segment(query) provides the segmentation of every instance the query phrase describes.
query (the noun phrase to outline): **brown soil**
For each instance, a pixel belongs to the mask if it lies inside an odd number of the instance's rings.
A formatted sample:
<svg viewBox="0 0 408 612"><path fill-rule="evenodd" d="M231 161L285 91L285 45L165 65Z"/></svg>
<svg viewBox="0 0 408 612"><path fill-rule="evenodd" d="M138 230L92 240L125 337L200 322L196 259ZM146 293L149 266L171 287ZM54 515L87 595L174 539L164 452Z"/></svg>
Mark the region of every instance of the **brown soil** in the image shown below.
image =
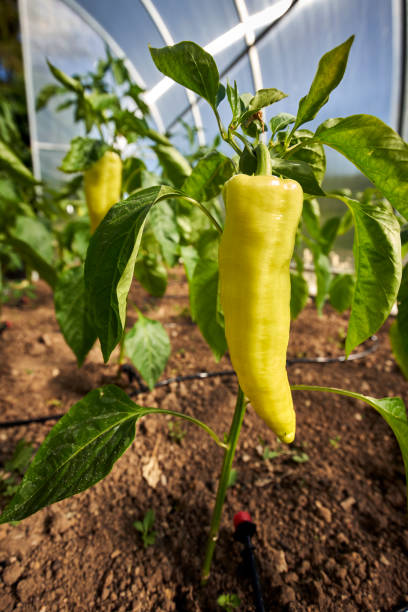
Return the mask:
<svg viewBox="0 0 408 612"><path fill-rule="evenodd" d="M105 480L88 491L43 510L15 526L0 525L0 611L21 610L25 612L151 611L219 611L216 601L221 593L237 593L242 602L238 610L253 611L251 585L240 570L240 545L233 540L232 517L238 510L249 510L257 526L256 551L267 609L281 611L392 611L408 600L408 528L402 458L390 428L371 407L347 398L314 392L295 392L298 426L295 450L268 460L263 459L264 446L278 450L277 440L250 408L246 416L236 458L237 482L228 492L218 544L208 587L200 587L200 570L223 452L203 432L192 425L180 424L187 434L179 444L169 437L169 422L157 415L138 422L136 440ZM5 306L2 317L14 325L0 336L1 422L63 412L90 390L115 379L116 365L104 366L97 345L80 371L55 322L51 292L40 282L36 301L20 307ZM171 335L172 355L163 377L231 367L226 357L217 365L194 325L184 316L188 301L185 282L174 279L164 299L153 299L135 287L130 298L150 317L162 321ZM289 372L291 382L337 386L380 397L400 395L408 402L408 386L391 358L386 324L376 353L362 360L326 365L292 365ZM138 403L180 410L206 421L221 435L229 429L237 385L233 377L175 383L137 398ZM342 354L341 339L348 319L327 308L321 319L310 304L293 325L289 357ZM0 466L9 458L21 437L38 447L52 424L45 423L0 430ZM150 507L156 512L156 544L144 549L140 535L132 526ZM130 390L123 375L120 384ZM129 308L131 322L135 311Z"/></svg>

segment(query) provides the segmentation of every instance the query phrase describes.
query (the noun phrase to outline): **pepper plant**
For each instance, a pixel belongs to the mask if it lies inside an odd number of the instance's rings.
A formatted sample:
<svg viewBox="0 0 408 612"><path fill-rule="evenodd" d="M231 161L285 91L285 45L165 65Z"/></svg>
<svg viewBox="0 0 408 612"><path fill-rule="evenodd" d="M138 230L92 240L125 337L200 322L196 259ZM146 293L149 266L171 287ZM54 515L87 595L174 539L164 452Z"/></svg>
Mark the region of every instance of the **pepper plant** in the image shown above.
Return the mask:
<svg viewBox="0 0 408 612"><path fill-rule="evenodd" d="M140 189L112 207L91 237L85 264L84 301L91 315L92 331L98 337L105 362L123 336L126 316L126 302L145 225L165 201L178 208L176 202L195 207L213 223L213 229L203 233L196 247L190 245L181 250L189 284L192 315L217 359L229 349L239 382L237 401L228 434L219 434L197 419L179 412L137 405L118 387L111 385L92 391L72 407L47 436L14 497L0 517L0 522L21 520L45 506L82 491L103 478L134 439L136 421L150 414L170 415L193 422L207 432L224 452L224 456L202 570L203 582L208 579L235 452L248 401L284 442L293 440L295 421L284 367L289 321L289 260L293 249L303 190L305 218L312 229L317 217L313 198L331 197L341 200L354 227L355 282L351 285L351 309L345 345L347 355L378 330L385 320L401 289L401 252L400 225L393 208L404 218L408 218L408 146L393 130L377 118L362 114L323 122L314 133L301 127L314 118L343 77L353 37L322 56L309 92L300 100L297 115L277 114L270 121L271 137L265 142L265 109L286 96L274 87L251 94L240 94L236 85L221 84L215 60L194 42L182 42L170 47L150 50L154 62L161 72L205 99L213 110L222 139L233 148L232 160L224 156L222 164L203 158L180 187L161 184ZM323 188L323 144L334 148L357 166L381 193L383 198L356 200L343 192L326 194ZM387 421L399 442L405 468L408 473L408 422L404 405L400 397L372 398L351 390L295 384L290 390L312 390L343 395L366 402ZM203 194L216 194L225 182L226 226L205 206ZM222 125L218 108L226 96L232 112L229 126ZM321 242L316 241L316 259L326 256ZM292 303L300 283L296 279L292 284ZM301 264L297 258L295 276L301 278ZM234 265L234 258L239 258L239 270ZM271 384L271 378L276 378L278 385Z"/></svg>
<svg viewBox="0 0 408 612"><path fill-rule="evenodd" d="M194 190L194 184L188 188L192 168L187 158L173 146L169 138L150 128L147 121L150 111L142 97L143 90L132 81L123 59L113 57L107 49L105 58L99 61L94 71L79 75L69 76L48 62L51 73L57 82L44 87L37 99L38 112L53 99L62 99L56 111L73 108L75 121L83 125L86 135L74 137L59 169L74 176L71 182L84 190L90 223L90 228L86 216L77 216L62 229L60 241L68 254L58 274L54 289L56 315L65 340L75 354L80 367L97 338L90 321L85 296L83 263L90 237L113 204L136 190L161 183L178 187L187 183L186 189ZM133 269L134 276L151 295L161 297L166 290L168 269L177 264L182 248L196 243L203 232L211 228L208 219L183 202L178 202L175 209L166 203L154 210L147 221L140 245L138 260ZM139 314L138 321L128 334L122 334L119 362L127 355L136 366L149 386L153 387L164 368L169 355L170 343L165 330L158 322L150 321ZM198 149L191 157L209 176L222 171L226 159L213 149ZM218 202L214 198L222 183L215 178L201 194L216 216L220 215ZM143 159L149 152L155 156L160 174L150 171ZM199 163L205 154L206 160Z"/></svg>

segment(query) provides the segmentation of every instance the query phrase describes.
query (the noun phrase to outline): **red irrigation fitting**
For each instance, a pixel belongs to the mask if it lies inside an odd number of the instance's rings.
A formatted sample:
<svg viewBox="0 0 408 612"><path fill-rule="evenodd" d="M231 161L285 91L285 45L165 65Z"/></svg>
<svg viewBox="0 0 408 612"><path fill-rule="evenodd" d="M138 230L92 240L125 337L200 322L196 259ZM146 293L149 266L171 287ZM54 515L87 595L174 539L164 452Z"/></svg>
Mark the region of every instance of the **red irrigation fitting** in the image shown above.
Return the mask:
<svg viewBox="0 0 408 612"><path fill-rule="evenodd" d="M254 552L254 547L251 541L251 537L256 533L256 527L251 518L250 514L245 511L241 511L235 514L233 521L235 529L234 538L243 544L242 556L245 573L250 577L252 585L255 608L256 612L265 612L265 608L263 600L261 585L256 563Z"/></svg>
<svg viewBox="0 0 408 612"><path fill-rule="evenodd" d="M9 321L2 321L4 322L0 322L0 335L7 329L11 328L12 327L12 323Z"/></svg>

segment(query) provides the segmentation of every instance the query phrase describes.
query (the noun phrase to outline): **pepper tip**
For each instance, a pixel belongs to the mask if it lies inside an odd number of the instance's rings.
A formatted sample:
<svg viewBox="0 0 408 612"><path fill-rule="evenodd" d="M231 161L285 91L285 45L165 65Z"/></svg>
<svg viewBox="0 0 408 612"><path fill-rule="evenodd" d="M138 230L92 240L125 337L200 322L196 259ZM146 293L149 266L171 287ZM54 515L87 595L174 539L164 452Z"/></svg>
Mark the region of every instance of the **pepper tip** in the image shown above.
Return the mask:
<svg viewBox="0 0 408 612"><path fill-rule="evenodd" d="M295 437L295 431L291 431L293 432L285 433L279 436L280 440L285 443L288 444L292 443L294 441Z"/></svg>

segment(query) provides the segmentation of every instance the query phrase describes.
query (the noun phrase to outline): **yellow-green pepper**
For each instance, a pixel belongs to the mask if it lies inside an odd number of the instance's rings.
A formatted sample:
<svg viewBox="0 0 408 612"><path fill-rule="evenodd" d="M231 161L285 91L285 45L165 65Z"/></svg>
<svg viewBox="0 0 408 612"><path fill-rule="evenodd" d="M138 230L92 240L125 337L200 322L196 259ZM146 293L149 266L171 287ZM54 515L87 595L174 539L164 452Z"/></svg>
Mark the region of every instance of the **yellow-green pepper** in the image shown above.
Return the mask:
<svg viewBox="0 0 408 612"><path fill-rule="evenodd" d="M122 174L122 162L120 156L116 153L112 151L106 151L103 156L88 169L84 174L84 184L85 194L91 225L91 233L95 233L94 232L111 207L120 200L121 196Z"/></svg>
<svg viewBox="0 0 408 612"><path fill-rule="evenodd" d="M296 232L302 210L303 194L301 186L294 180L284 180L274 176L252 176L238 174L226 182L223 193L226 211L225 229L221 239L219 253L220 297L225 319L225 332L231 360L243 392L248 397L257 413L283 442L291 443L295 436L295 414L286 369L286 357L290 324L290 276L289 265L293 252Z"/></svg>

